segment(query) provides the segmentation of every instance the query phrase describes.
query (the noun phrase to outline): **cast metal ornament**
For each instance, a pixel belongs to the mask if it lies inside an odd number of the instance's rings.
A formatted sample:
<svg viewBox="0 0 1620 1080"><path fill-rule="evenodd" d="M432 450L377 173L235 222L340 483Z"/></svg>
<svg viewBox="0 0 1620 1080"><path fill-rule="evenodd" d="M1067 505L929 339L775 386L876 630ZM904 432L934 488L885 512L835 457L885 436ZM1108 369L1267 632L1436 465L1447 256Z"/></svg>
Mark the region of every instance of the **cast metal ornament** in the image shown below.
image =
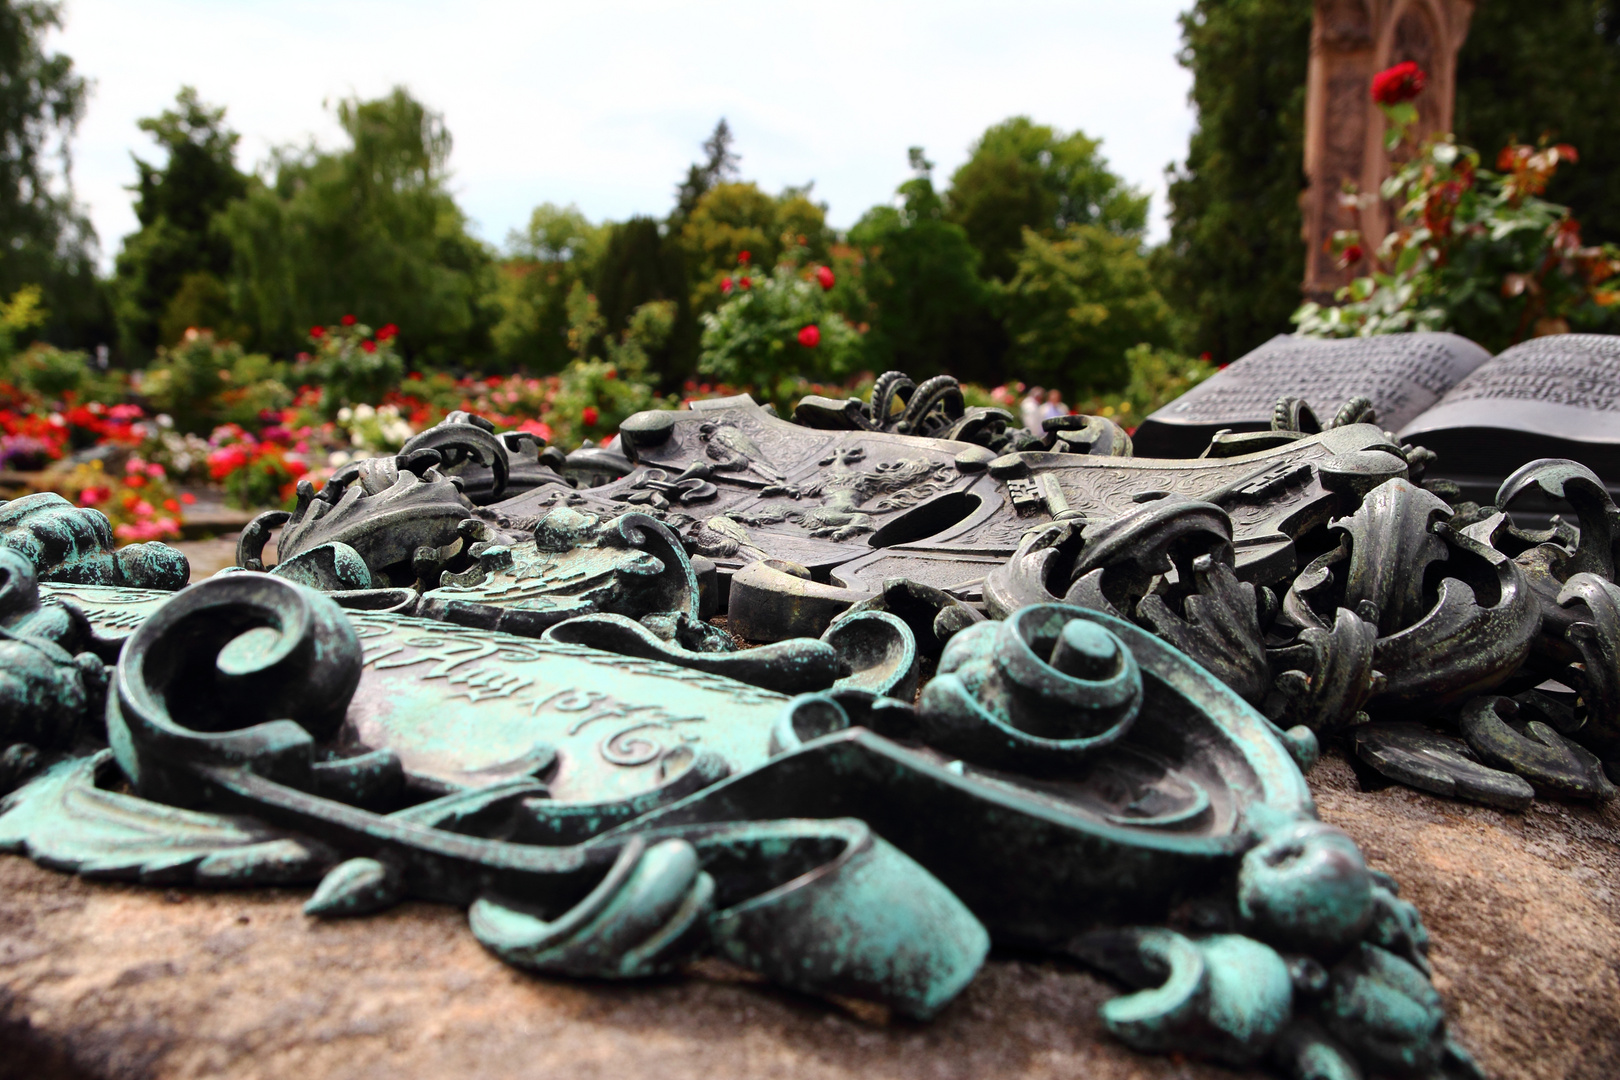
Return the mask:
<svg viewBox="0 0 1620 1080"><path fill-rule="evenodd" d="M1107 1029L1136 1048L1274 1068L1283 1076L1476 1076L1430 985L1422 920L1345 834L1318 821L1303 774L1332 745L1397 781L1514 810L1537 797L1612 799L1620 754L1620 516L1600 479L1569 461L1531 462L1484 508L1423 477L1434 455L1395 442L1355 400L1325 424L1284 400L1269 432L1220 437L1199 460L1137 460L1126 432L1102 418L1072 417L1026 433L1004 411L967 408L954 381L884 375L869 402L806 399L790 424L743 397L630 418L617 445L563 453L463 414L419 436L397 456L360 462L244 532L237 567L189 587L165 550L115 551L94 516L47 498L0 505L0 789L0 847L81 874L169 884L306 884L312 916L362 916L411 897L464 906L475 937L509 964L550 975L633 979L718 955L790 988L932 1017L971 981L993 941L1074 956L1128 988L1102 1009ZM1574 519L1523 529L1510 504L1528 490L1571 505Z"/></svg>

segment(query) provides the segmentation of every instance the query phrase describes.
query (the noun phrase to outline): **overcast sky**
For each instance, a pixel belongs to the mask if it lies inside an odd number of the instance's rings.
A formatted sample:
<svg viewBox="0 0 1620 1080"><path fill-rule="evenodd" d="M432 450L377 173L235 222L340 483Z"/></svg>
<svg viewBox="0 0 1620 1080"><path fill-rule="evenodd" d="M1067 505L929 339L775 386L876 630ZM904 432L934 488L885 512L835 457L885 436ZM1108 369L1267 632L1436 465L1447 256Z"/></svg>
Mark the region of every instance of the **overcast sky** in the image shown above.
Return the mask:
<svg viewBox="0 0 1620 1080"><path fill-rule="evenodd" d="M462 0L457 4L406 0L66 0L66 29L51 40L95 86L74 146L75 189L92 214L106 262L136 224L127 187L135 179L130 153L158 156L135 122L163 110L183 83L196 86L205 102L226 106L228 123L241 134L239 165L257 166L273 146L291 143L343 144L329 105L350 94L374 98L399 83L444 115L455 143L451 161L456 194L482 237L499 244L540 202L576 203L594 220L667 214L676 186L720 115L730 122L744 175L771 190L812 180L836 227L846 227L907 177L906 148L922 144L945 179L986 126L1015 114L1101 138L1114 170L1153 193L1154 236L1163 236L1163 168L1184 155L1192 118L1186 102L1189 77L1174 61L1182 0L1000 0L996 3L890 0L628 2L624 0Z"/></svg>

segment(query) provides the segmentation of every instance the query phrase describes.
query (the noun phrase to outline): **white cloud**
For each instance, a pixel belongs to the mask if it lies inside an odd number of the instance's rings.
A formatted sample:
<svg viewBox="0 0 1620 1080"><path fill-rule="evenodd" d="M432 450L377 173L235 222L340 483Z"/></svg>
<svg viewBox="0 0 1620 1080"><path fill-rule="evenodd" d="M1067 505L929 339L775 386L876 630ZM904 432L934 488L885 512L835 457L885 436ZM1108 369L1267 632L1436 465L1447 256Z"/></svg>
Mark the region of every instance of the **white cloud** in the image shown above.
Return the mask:
<svg viewBox="0 0 1620 1080"><path fill-rule="evenodd" d="M1018 113L1100 138L1116 171L1154 193L1155 235L1163 235L1163 167L1184 154L1192 119L1186 101L1189 77L1175 62L1182 0L1006 0L1002 3L825 0L814 5L771 3L468 0L455 4L387 0L252 2L248 0L68 0L66 28L52 39L96 85L75 149L75 182L110 256L135 223L127 188L136 175L129 154L153 155L155 149L135 124L165 107L182 84L196 85L204 101L227 106L229 123L242 134L242 164L258 163L274 145L315 139L334 146L341 136L324 104L350 94L377 96L399 83L444 114L456 144L452 159L457 194L485 237L498 242L540 202L577 203L594 219L667 213L676 185L720 115L729 118L746 175L772 189L813 180L836 225L847 226L907 176L906 147L922 144L947 177L985 126Z"/></svg>

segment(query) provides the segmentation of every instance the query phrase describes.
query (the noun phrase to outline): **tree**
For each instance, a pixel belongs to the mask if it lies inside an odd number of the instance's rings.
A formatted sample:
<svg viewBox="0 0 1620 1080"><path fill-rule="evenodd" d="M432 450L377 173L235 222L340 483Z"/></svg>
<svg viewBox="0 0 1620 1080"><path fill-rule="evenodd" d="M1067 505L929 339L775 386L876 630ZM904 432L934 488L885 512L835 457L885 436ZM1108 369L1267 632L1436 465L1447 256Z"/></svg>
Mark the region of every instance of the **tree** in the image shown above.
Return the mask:
<svg viewBox="0 0 1620 1080"><path fill-rule="evenodd" d="M495 291L493 255L467 231L467 221L448 189L449 134L441 117L397 87L389 96L372 101L344 100L336 112L352 146L336 152L284 149L275 154L268 177L251 180L247 196L232 203L219 219L233 249L230 286L239 316L252 327L258 347L283 354L299 348L310 325L330 321L335 314L351 314L374 325L397 323L402 347L423 362L443 365L489 351L489 331L498 313L488 299Z"/></svg>
<svg viewBox="0 0 1620 1080"><path fill-rule="evenodd" d="M699 327L692 313L685 254L677 241L668 236L657 221L648 217L636 217L611 227L595 276L597 301L608 333L615 335L628 330L633 314L650 302L669 302L674 304L671 329L661 337L649 357L649 369L667 387L676 387L695 369Z"/></svg>
<svg viewBox="0 0 1620 1080"><path fill-rule="evenodd" d="M568 295L575 284L594 279L609 228L591 224L576 206L560 207L547 202L533 210L526 231L513 230L506 241L510 256L500 265L494 301L500 316L491 333L496 358L506 369L546 373L559 371L570 361Z"/></svg>
<svg viewBox="0 0 1620 1080"><path fill-rule="evenodd" d="M1192 101L1198 117L1186 160L1170 172L1170 241L1156 261L1165 293L1183 321L1183 347L1193 352L1209 352L1217 362L1230 362L1288 327L1290 315L1299 302L1305 255L1298 198L1306 183L1303 172L1304 108L1313 6L1293 0L1198 0L1181 19L1184 47L1178 59L1193 75Z"/></svg>
<svg viewBox="0 0 1620 1080"><path fill-rule="evenodd" d="M0 235L7 241L0 259L0 297L11 297L27 285L40 286L45 314L44 337L62 345L89 345L108 330L107 305L94 268L95 232L72 198L69 141L83 113L88 89L67 55L46 52L43 37L61 24L61 4L52 0L0 0Z"/></svg>
<svg viewBox="0 0 1620 1080"><path fill-rule="evenodd" d="M787 189L774 198L750 182L722 182L703 193L680 227L680 243L686 254L693 310L700 312L714 311L724 295L723 282L738 272L739 261L745 251L752 266L773 267L788 245L804 249L804 258L825 262L832 237L825 223L825 206L811 201L809 187Z"/></svg>
<svg viewBox="0 0 1620 1080"><path fill-rule="evenodd" d="M849 232L849 241L866 256L862 282L873 309L863 347L868 365L875 371L898 369L920 378L947 372L969 379L993 378L1004 343L988 307L989 293L977 270L981 257L961 225L945 220L944 205L932 182L932 167L919 146L909 152L915 176L899 186L900 206L872 207Z"/></svg>
<svg viewBox="0 0 1620 1080"><path fill-rule="evenodd" d="M687 178L678 186L676 207L672 215L672 222L682 222L692 213L701 198L718 183L737 179L739 157L731 149L733 138L726 120L722 117L708 140L703 143L705 158L703 164L695 163L689 167Z"/></svg>
<svg viewBox="0 0 1620 1080"><path fill-rule="evenodd" d="M128 355L145 359L158 345L174 345L189 326L208 326L229 337L241 334L230 323L229 297L223 283L230 273L232 252L228 239L213 227L214 217L247 191L247 178L235 166L235 149L240 137L224 125L225 110L202 103L193 87L182 87L176 98L176 107L138 122L141 130L151 135L168 157L161 166L134 157L139 176L134 207L141 229L127 237L116 261L114 293L121 345Z"/></svg>
<svg viewBox="0 0 1620 1080"><path fill-rule="evenodd" d="M1170 309L1155 288L1138 240L1098 225L1070 225L1058 239L1048 239L1027 228L1013 278L998 288L1004 321L1012 343L1008 364L1029 380L1073 391L1096 392L1123 388L1130 376L1126 351L1139 344L1161 347L1170 345Z"/></svg>
<svg viewBox="0 0 1620 1080"><path fill-rule="evenodd" d="M1620 95L1620 3L1615 0L1547 0L1533 5L1491 3L1478 5L1458 61L1455 125L1459 139L1478 148L1490 160L1503 146L1547 138L1549 142L1574 144L1580 154L1579 165L1560 171L1547 193L1550 200L1570 206L1588 238L1620 241L1620 113L1599 104Z"/></svg>
<svg viewBox="0 0 1620 1080"><path fill-rule="evenodd" d="M961 225L983 258L984 272L1000 280L1012 276L1024 228L1052 238L1071 225L1098 224L1123 235L1139 235L1145 229L1148 199L1110 171L1099 151L1100 143L1079 132L1066 135L1021 115L990 127L971 148L969 160L954 172L947 198L947 219Z"/></svg>

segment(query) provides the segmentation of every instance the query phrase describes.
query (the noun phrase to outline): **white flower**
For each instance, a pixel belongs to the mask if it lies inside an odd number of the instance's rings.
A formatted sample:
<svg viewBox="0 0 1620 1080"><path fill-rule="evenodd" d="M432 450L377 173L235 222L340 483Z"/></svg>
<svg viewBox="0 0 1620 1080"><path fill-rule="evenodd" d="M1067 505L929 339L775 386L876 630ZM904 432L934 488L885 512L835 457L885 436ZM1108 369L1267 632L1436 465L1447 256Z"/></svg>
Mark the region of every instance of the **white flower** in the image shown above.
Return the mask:
<svg viewBox="0 0 1620 1080"><path fill-rule="evenodd" d="M366 422L371 420L376 416L376 411L370 404L362 404L355 408L353 414L355 420L361 422Z"/></svg>
<svg viewBox="0 0 1620 1080"><path fill-rule="evenodd" d="M348 423L354 418L354 411L350 408L346 406L339 410L337 414L337 418L340 423Z"/></svg>
<svg viewBox="0 0 1620 1080"><path fill-rule="evenodd" d="M338 469L349 463L351 456L347 451L334 451L328 455L328 467L334 469Z"/></svg>

